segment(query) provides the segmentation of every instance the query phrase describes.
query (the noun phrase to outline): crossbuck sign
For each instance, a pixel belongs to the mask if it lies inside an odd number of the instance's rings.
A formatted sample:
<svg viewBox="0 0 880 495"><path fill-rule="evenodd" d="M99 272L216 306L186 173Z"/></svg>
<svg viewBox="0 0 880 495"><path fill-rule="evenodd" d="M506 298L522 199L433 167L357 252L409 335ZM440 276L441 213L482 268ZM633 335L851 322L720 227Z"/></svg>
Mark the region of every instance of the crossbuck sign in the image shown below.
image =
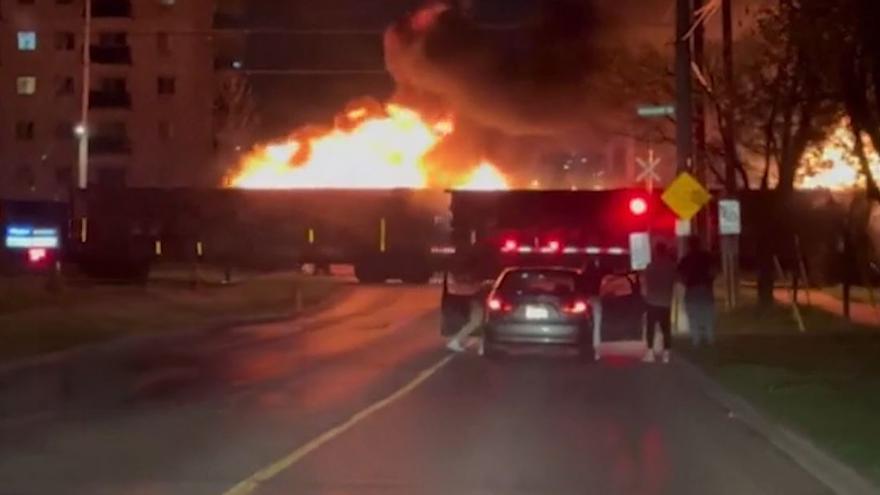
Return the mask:
<svg viewBox="0 0 880 495"><path fill-rule="evenodd" d="M647 190L652 190L654 182L661 180L656 170L661 161L660 158L656 157L653 149L649 149L647 159L640 158L636 158L636 163L641 167L641 171L637 176L635 181L639 182L645 181Z"/></svg>

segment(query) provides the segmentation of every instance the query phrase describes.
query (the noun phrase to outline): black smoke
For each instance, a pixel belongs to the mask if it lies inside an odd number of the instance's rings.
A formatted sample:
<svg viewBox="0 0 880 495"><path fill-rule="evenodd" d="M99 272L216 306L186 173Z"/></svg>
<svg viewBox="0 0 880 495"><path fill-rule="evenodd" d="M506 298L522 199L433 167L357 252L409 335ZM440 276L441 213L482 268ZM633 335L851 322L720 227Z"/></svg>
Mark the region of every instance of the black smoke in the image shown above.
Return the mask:
<svg viewBox="0 0 880 495"><path fill-rule="evenodd" d="M397 86L397 99L407 104L426 104L450 110L459 118L476 126L512 136L543 135L559 135L587 125L593 110L600 104L591 88L591 76L601 67L595 50L600 28L592 3L585 0L554 0L543 2L538 14L514 27L494 27L480 26L450 4L435 1L396 23L386 31L384 40L386 65Z"/></svg>

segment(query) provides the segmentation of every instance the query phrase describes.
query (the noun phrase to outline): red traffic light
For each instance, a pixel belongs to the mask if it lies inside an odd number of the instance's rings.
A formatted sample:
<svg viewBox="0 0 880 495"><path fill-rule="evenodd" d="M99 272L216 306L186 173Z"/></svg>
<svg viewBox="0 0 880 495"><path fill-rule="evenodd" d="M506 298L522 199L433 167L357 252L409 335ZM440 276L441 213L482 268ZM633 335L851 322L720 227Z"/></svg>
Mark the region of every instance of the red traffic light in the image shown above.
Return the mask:
<svg viewBox="0 0 880 495"><path fill-rule="evenodd" d="M639 216L644 214L647 212L648 206L646 200L642 198L638 197L630 200L629 205L630 212L634 215Z"/></svg>

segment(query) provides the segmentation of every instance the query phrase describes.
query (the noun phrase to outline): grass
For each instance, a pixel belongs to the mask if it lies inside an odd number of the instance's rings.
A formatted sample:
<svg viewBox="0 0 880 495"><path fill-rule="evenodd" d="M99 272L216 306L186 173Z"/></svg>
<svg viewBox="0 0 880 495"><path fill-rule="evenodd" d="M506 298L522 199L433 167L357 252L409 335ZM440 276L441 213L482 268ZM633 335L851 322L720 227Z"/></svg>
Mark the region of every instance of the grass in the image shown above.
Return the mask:
<svg viewBox="0 0 880 495"><path fill-rule="evenodd" d="M778 420L809 436L819 445L857 469L876 483L880 483L880 422L877 417L880 406L880 333L876 329L856 326L835 315L809 308L802 308L804 320L808 331L800 334L788 307L777 306L759 311L748 293L743 307L720 315L717 347L710 351L695 351L683 346L694 362L701 366L723 385L742 396Z"/></svg>
<svg viewBox="0 0 880 495"><path fill-rule="evenodd" d="M850 298L852 302L869 304L872 302L870 296L868 288L860 286L852 286L850 290ZM842 286L838 285L827 287L820 289L824 292L839 300L843 301L843 293ZM874 302L880 304L880 290L874 288Z"/></svg>
<svg viewBox="0 0 880 495"><path fill-rule="evenodd" d="M57 291L46 291L44 279L32 277L0 278L0 361L66 349L78 345L130 335L167 332L210 327L245 318L285 316L295 313L298 294L304 308L313 305L330 295L340 285L331 279L289 273L260 275L250 274L231 284L222 284L219 271L206 270L201 273L199 287L193 289L190 271L165 266L144 286L95 284L84 281L70 281Z"/></svg>

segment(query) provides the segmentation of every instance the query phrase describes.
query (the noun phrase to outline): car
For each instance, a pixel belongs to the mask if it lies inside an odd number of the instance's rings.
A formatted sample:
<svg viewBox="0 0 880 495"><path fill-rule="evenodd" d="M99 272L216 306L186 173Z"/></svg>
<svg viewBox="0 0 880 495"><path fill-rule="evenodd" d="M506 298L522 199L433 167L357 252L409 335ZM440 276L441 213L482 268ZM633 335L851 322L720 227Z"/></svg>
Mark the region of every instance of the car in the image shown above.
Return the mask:
<svg viewBox="0 0 880 495"><path fill-rule="evenodd" d="M485 315L481 353L490 358L498 356L502 349L517 346L553 346L575 348L584 360L592 361L594 357L592 315L589 296L584 289L582 273L577 269L558 267L530 267L508 267L497 278L485 302Z"/></svg>

